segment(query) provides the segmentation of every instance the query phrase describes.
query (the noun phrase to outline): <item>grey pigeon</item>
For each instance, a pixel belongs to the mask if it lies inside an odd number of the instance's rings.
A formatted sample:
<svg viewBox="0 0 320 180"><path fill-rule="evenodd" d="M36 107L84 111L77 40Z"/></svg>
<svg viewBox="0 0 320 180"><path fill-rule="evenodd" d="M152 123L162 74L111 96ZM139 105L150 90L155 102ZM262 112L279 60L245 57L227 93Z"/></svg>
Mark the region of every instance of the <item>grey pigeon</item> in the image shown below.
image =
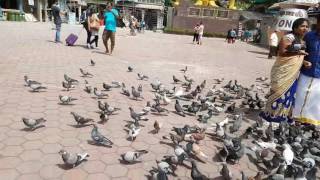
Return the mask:
<svg viewBox="0 0 320 180"><path fill-rule="evenodd" d="M69 83L73 84L74 83L78 83L78 80L72 78L65 74L64 75L65 82L66 81Z"/></svg>
<svg viewBox="0 0 320 180"><path fill-rule="evenodd" d="M128 66L128 72L132 72L133 70L134 69L130 66Z"/></svg>
<svg viewBox="0 0 320 180"><path fill-rule="evenodd" d="M124 96L130 97L130 93L129 90L128 90L124 87L122 87L121 92L122 90L121 94L126 95Z"/></svg>
<svg viewBox="0 0 320 180"><path fill-rule="evenodd" d="M25 74L24 78L26 85L29 86L32 84L41 84L41 83L28 78L27 74L26 76Z"/></svg>
<svg viewBox="0 0 320 180"><path fill-rule="evenodd" d="M70 114L72 114L74 118L77 123L77 125L84 125L90 122L94 122L94 120L89 118L85 118L81 116L74 112L70 112Z"/></svg>
<svg viewBox="0 0 320 180"><path fill-rule="evenodd" d="M170 174L168 173L173 174L174 172L173 168L172 170L172 166L170 166L167 162L161 161L157 161L156 159L158 169L160 170L158 171L162 171L166 173L166 174Z"/></svg>
<svg viewBox="0 0 320 180"><path fill-rule="evenodd" d="M79 69L81 73L83 76L84 77L93 76L93 74L89 73L89 72L84 70L81 68Z"/></svg>
<svg viewBox="0 0 320 180"><path fill-rule="evenodd" d="M111 106L107 103L105 103L105 113L109 115L111 115L120 110L122 109L120 108L119 108Z"/></svg>
<svg viewBox="0 0 320 180"><path fill-rule="evenodd" d="M178 100L176 100L175 107L175 109L178 115L185 117L185 113L180 104Z"/></svg>
<svg viewBox="0 0 320 180"><path fill-rule="evenodd" d="M207 114L202 115L198 115L198 121L200 121L202 123L207 123L209 119L213 116L213 111L210 109L209 109Z"/></svg>
<svg viewBox="0 0 320 180"><path fill-rule="evenodd" d="M148 153L148 151L146 150L137 150L135 151L129 151L123 154L121 154L122 160L123 160L128 163L142 162L141 161L141 156Z"/></svg>
<svg viewBox="0 0 320 180"><path fill-rule="evenodd" d="M200 172L195 161L193 159L191 162L192 166L191 173L191 178L194 180L208 180L209 178L205 176L205 175Z"/></svg>
<svg viewBox="0 0 320 180"><path fill-rule="evenodd" d="M98 130L98 128L95 124L91 124L93 125L93 128L91 132L91 137L93 141L97 144L107 146L112 146L113 144L113 142L109 139L101 134Z"/></svg>
<svg viewBox="0 0 320 180"><path fill-rule="evenodd" d="M107 114L103 113L101 113L99 117L100 119L99 123L103 124L107 122L109 120L109 116Z"/></svg>
<svg viewBox="0 0 320 180"><path fill-rule="evenodd" d="M174 83L177 83L182 81L178 79L177 79L175 75L173 75L173 79Z"/></svg>
<svg viewBox="0 0 320 180"><path fill-rule="evenodd" d="M130 114L131 118L138 121L140 120L144 120L147 121L148 119L141 114L136 113L131 106L130 108L129 106Z"/></svg>
<svg viewBox="0 0 320 180"><path fill-rule="evenodd" d="M43 123L47 121L43 118L35 119L22 118L23 123L29 128L31 129L29 130L34 130L42 126L44 126Z"/></svg>
<svg viewBox="0 0 320 180"><path fill-rule="evenodd" d="M71 83L63 81L62 83L62 87L66 89L67 89L68 92L70 88L74 88L74 84L73 86Z"/></svg>
<svg viewBox="0 0 320 180"><path fill-rule="evenodd" d="M103 83L103 87L106 91L110 91L113 86L109 85L110 84Z"/></svg>
<svg viewBox="0 0 320 180"><path fill-rule="evenodd" d="M34 92L38 92L42 89L47 89L47 87L40 85L42 84L37 84L34 83L30 84L29 88L30 87L32 90Z"/></svg>
<svg viewBox="0 0 320 180"><path fill-rule="evenodd" d="M59 153L61 156L63 160L66 165L71 167L73 168L78 165L85 160L87 160L85 159L90 156L89 155L88 153L81 153L73 154L68 152L64 150L60 150Z"/></svg>
<svg viewBox="0 0 320 180"><path fill-rule="evenodd" d="M101 99L107 96L108 98L108 94L102 93L101 91L97 91L99 90L95 87L93 92L95 96L97 96L98 99Z"/></svg>
<svg viewBox="0 0 320 180"><path fill-rule="evenodd" d="M169 179L166 173L163 171L157 169L154 169L149 171L151 174L151 175L150 179L153 180L169 180Z"/></svg>
<svg viewBox="0 0 320 180"><path fill-rule="evenodd" d="M88 93L89 95L92 91L92 87L89 85L87 80L85 80L85 87L84 91Z"/></svg>
<svg viewBox="0 0 320 180"><path fill-rule="evenodd" d="M138 90L137 92L134 86L132 86L132 93L131 93L134 99L137 100L139 98L145 99L141 96L141 94Z"/></svg>
<svg viewBox="0 0 320 180"><path fill-rule="evenodd" d="M144 79L148 80L149 78L149 77L140 73L137 73L139 80L146 80Z"/></svg>
<svg viewBox="0 0 320 180"><path fill-rule="evenodd" d="M186 73L188 69L188 67L186 65L185 68L180 70L181 72Z"/></svg>
<svg viewBox="0 0 320 180"><path fill-rule="evenodd" d="M70 96L65 96L59 95L59 100L60 100L62 104L68 104L73 101L77 100L77 98L73 98Z"/></svg>
<svg viewBox="0 0 320 180"><path fill-rule="evenodd" d="M113 86L113 88L120 88L123 83L116 81L112 81L111 83Z"/></svg>
<svg viewBox="0 0 320 180"><path fill-rule="evenodd" d="M96 63L91 59L90 62L91 66L95 66Z"/></svg>
<svg viewBox="0 0 320 180"><path fill-rule="evenodd" d="M98 107L102 112L106 111L106 104L100 101L98 101Z"/></svg>
<svg viewBox="0 0 320 180"><path fill-rule="evenodd" d="M231 127L230 125L230 132L232 133L236 132L240 129L242 122L243 118L243 114L241 113L236 119L233 123Z"/></svg>
<svg viewBox="0 0 320 180"><path fill-rule="evenodd" d="M143 85L139 84L137 89L141 94L142 90L142 86Z"/></svg>
<svg viewBox="0 0 320 180"><path fill-rule="evenodd" d="M228 168L226 163L221 164L223 165L222 170L221 168L220 174L223 178L225 180L231 180L232 178L232 174L230 170Z"/></svg>

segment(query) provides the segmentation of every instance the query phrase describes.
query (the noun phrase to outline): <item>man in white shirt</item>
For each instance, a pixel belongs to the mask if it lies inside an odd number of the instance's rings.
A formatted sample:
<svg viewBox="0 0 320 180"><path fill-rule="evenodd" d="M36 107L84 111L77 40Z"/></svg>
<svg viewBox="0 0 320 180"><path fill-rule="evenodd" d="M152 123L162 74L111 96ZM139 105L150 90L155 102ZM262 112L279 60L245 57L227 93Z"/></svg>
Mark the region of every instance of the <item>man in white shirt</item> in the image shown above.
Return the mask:
<svg viewBox="0 0 320 180"><path fill-rule="evenodd" d="M199 35L198 44L202 45L200 44L202 44L202 39L204 31L204 26L201 20L200 22L199 31Z"/></svg>
<svg viewBox="0 0 320 180"><path fill-rule="evenodd" d="M277 55L277 51L278 43L279 42L278 39L277 32L279 31L275 30L270 36L269 43L270 49L269 47L269 52L268 59L270 59L273 57L271 56L275 56Z"/></svg>

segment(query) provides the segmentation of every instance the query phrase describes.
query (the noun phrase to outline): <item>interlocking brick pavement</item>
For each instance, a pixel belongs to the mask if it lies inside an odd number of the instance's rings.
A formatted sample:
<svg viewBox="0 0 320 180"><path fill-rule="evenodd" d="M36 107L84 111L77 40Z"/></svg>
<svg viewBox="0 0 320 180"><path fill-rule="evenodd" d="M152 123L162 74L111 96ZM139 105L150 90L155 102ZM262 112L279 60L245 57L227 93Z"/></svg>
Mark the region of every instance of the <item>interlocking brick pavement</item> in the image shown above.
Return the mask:
<svg viewBox="0 0 320 180"><path fill-rule="evenodd" d="M130 31L121 29L117 32L116 47L113 56L106 56L100 39L99 49L89 50L84 47L86 33L82 31L75 47L70 47L52 42L54 35L51 23L26 23L0 22L0 169L0 179L6 180L21 179L31 180L40 179L61 179L65 180L100 179L146 179L149 170L156 165L155 159L160 160L163 155L170 155L173 151L172 147L159 143L163 136L169 132L172 126L179 126L197 123L194 117L183 118L172 113L167 116L161 116L149 115L150 120L146 122L135 142L126 140L127 133L123 130L126 123L130 119L128 107L133 106L136 111L140 110L153 95L150 91L150 81L137 81L136 72L141 72L149 76L151 81L157 79L161 80L167 87L174 87L171 83L173 73L179 78L184 78L178 70L187 65L189 69L188 73L198 82L206 78L211 85L213 78L238 79L242 84L251 85L257 76L268 76L273 60L266 59L266 50L243 43L237 43L233 45L225 43L224 39L210 39L204 38L204 44L200 46L192 45L190 36L180 36L149 32L132 37L128 35ZM111 116L109 121L103 125L98 125L100 131L115 143L112 148L89 145L91 127L76 128L71 125L76 124L69 112L74 111L84 116L99 120L97 109L97 100L83 91L84 84L79 71L80 67L85 69L94 74L94 78L86 78L92 86L102 89L102 82L110 82L114 80L125 82L129 86L143 84L145 101L135 101L127 98L120 94L117 88L108 93L110 97L104 100L110 104L122 108L118 115ZM217 150L218 143L207 138L200 143L201 148L210 157L206 164L198 163L200 171L213 178L219 179L220 163L214 161L214 156ZM62 160L58 153L61 148L74 152L87 152L91 155L87 161L70 170L61 169ZM120 164L120 154L132 149L146 149L150 152L144 156L142 163L131 165ZM46 127L30 132L24 130L24 126L21 121L21 117L34 118L43 117L47 119ZM24 84L23 78L25 74L49 87L46 91L39 93L32 93ZM65 73L72 77L80 80L80 84L68 92L63 90L61 84ZM247 157L243 157L239 165L229 166L235 175L239 177L239 168L243 167L248 175L254 175L256 170L248 169L250 163ZM72 105L63 106L58 104L58 94L73 96L79 99ZM80 32L81 26L62 25L62 40L70 33ZM177 171L178 178L170 176L170 179L190 179L190 170L184 167L179 167ZM158 135L151 133L155 119L164 124ZM134 67L134 73L126 73L128 64ZM96 61L96 67L89 66L89 59ZM166 106L173 111L173 105ZM213 119L218 122L219 117Z"/></svg>

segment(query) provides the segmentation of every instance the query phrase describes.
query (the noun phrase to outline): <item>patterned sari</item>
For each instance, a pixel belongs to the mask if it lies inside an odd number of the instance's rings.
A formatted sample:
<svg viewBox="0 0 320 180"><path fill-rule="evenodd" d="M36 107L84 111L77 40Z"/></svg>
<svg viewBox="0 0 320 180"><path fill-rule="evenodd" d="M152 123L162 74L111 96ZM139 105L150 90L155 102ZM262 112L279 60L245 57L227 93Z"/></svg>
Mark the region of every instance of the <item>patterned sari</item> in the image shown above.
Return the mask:
<svg viewBox="0 0 320 180"><path fill-rule="evenodd" d="M267 121L272 122L279 122L283 121L292 122L292 116L291 118L293 106L295 102L295 97L297 86L297 80L299 76L304 57L303 55L296 55L287 57L278 56L276 61L272 68L271 73L271 87L266 106L264 111L260 113L260 117L261 117Z"/></svg>

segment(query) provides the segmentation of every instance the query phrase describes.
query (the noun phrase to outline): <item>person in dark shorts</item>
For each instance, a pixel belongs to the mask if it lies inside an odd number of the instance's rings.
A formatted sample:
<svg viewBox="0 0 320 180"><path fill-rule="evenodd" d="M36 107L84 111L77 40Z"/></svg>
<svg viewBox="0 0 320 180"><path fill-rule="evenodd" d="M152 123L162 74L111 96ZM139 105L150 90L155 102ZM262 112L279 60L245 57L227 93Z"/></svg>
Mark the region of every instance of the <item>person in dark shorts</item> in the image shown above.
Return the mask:
<svg viewBox="0 0 320 180"><path fill-rule="evenodd" d="M55 1L55 2L52 7L52 15L54 19L54 23L56 27L54 28L56 28L55 41L57 43L61 43L61 38L60 40L61 34L61 25L62 23L61 16L60 16L62 13L60 9L58 1Z"/></svg>

